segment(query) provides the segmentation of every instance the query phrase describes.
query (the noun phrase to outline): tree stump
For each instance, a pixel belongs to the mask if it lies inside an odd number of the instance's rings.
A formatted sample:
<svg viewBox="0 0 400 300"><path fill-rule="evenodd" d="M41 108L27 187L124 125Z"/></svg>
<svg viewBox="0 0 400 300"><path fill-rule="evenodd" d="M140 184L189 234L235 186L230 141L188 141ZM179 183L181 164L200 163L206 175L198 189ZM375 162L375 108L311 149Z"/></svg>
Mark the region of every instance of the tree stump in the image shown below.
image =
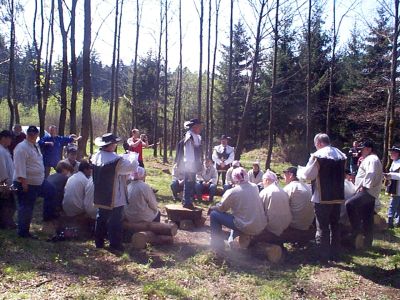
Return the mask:
<svg viewBox="0 0 400 300"><path fill-rule="evenodd" d="M182 223L180 222L186 220L191 220L193 224L197 224L200 226L204 225L203 221L202 220L202 214L203 210L201 208L197 208L193 210L187 209L188 208L183 208L182 205L176 204L165 205L166 210L169 220L170 220L178 224Z"/></svg>
<svg viewBox="0 0 400 300"><path fill-rule="evenodd" d="M196 227L200 227L204 226L205 222L206 222L206 218L202 216L200 219L198 219L194 220L194 224Z"/></svg>
<svg viewBox="0 0 400 300"><path fill-rule="evenodd" d="M282 253L283 255L282 247L278 245L272 244L266 244L265 247L265 253L267 257L267 258L270 262L275 264L280 262L282 259Z"/></svg>
<svg viewBox="0 0 400 300"><path fill-rule="evenodd" d="M140 232L149 231L159 235L175 236L177 234L178 226L174 223L170 223L148 222L136 222L138 223L128 222L126 219L123 224L123 227L134 232Z"/></svg>
<svg viewBox="0 0 400 300"><path fill-rule="evenodd" d="M181 220L179 223L179 228L182 230L190 230L194 228L194 222L191 220Z"/></svg>
<svg viewBox="0 0 400 300"><path fill-rule="evenodd" d="M162 235L157 235L153 232L149 231L145 231L141 232L138 232L133 234L131 241L131 244L134 249L145 249L147 244L154 245L161 245L172 244L173 242L173 238L172 236Z"/></svg>

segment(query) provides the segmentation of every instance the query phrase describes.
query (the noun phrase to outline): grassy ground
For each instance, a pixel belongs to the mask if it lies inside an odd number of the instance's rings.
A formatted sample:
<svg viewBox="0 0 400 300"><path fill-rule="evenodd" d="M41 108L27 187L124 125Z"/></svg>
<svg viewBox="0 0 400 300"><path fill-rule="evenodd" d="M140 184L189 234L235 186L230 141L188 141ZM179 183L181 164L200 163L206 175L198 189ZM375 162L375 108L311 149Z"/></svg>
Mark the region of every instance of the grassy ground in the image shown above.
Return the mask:
<svg viewBox="0 0 400 300"><path fill-rule="evenodd" d="M38 202L32 230L42 238L36 241L18 239L14 231L0 231L0 299L213 299L399 299L400 276L398 268L400 264L400 229L390 230L377 234L372 249L355 253L345 252L344 261L339 263L323 267L315 263L313 258L315 248L313 244L297 248L286 244L287 251L284 262L278 265L272 265L256 251L251 250L241 251L237 250L227 251L224 257L217 256L208 249L209 227L191 231L179 231L172 246L149 247L142 251L128 249L122 256L116 256L104 250L95 250L93 242L84 240L59 242L55 243L46 242L46 236L40 232L40 202ZM148 170L148 182L157 190L161 208L171 201L169 188L170 178L169 171L171 167L148 157L144 160ZM259 158L259 152L244 155L245 165L250 165L253 160ZM278 173L288 165L279 164L271 166ZM388 199L383 197L385 206Z"/></svg>

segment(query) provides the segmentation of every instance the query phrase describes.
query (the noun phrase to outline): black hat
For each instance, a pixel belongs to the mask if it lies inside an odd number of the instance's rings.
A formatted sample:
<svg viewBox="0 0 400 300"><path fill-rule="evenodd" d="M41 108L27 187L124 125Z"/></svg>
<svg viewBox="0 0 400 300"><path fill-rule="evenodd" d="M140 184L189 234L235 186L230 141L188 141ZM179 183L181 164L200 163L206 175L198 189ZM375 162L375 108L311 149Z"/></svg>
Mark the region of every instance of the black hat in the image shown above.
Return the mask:
<svg viewBox="0 0 400 300"><path fill-rule="evenodd" d="M101 137L97 137L94 142L95 142L96 145L100 147L107 146L107 145L119 143L121 140L122 139L116 136L112 133L105 133L107 134L103 134Z"/></svg>
<svg viewBox="0 0 400 300"><path fill-rule="evenodd" d="M28 135L29 134L31 133L35 134L39 133L39 129L35 126L34 125L30 125L27 130Z"/></svg>
<svg viewBox="0 0 400 300"><path fill-rule="evenodd" d="M77 146L74 144L69 144L68 146L67 144L66 151L68 153L78 152L77 151Z"/></svg>
<svg viewBox="0 0 400 300"><path fill-rule="evenodd" d="M230 137L226 135L222 134L220 138L220 140L226 139L227 140L231 140L231 137Z"/></svg>
<svg viewBox="0 0 400 300"><path fill-rule="evenodd" d="M393 145L392 148L391 147L388 151L392 152L396 152L400 154L400 147Z"/></svg>
<svg viewBox="0 0 400 300"><path fill-rule="evenodd" d="M367 140L363 142L359 145L359 147L357 148L362 149L366 147L369 148L374 149L374 144L372 140Z"/></svg>
<svg viewBox="0 0 400 300"><path fill-rule="evenodd" d="M192 119L188 121L185 122L184 125L185 128L190 128L195 125L203 124L203 122L196 118L195 118L193 119Z"/></svg>
<svg viewBox="0 0 400 300"><path fill-rule="evenodd" d="M12 133L8 130L4 130L0 132L0 138L12 138Z"/></svg>
<svg viewBox="0 0 400 300"><path fill-rule="evenodd" d="M290 173L294 175L296 178L297 174L297 167L291 166L293 167L288 167L287 169L282 172L286 173Z"/></svg>

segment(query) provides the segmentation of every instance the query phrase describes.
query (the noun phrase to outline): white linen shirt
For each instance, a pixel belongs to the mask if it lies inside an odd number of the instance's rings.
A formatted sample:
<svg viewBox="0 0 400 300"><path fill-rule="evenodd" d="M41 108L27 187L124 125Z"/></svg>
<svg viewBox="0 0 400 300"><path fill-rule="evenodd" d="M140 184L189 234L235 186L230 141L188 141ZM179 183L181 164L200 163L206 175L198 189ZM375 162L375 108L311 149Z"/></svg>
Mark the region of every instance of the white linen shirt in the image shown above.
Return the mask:
<svg viewBox="0 0 400 300"><path fill-rule="evenodd" d="M224 147L221 143L220 145L214 147L212 157L212 159L215 163L217 165L221 164L223 161L218 157L218 153L223 153L224 149ZM229 156L224 162L226 166L227 165L231 164L234 160L234 147L227 145L226 148L226 153L230 155Z"/></svg>
<svg viewBox="0 0 400 300"><path fill-rule="evenodd" d="M201 144L201 136L197 134L194 133L194 132L190 130L186 132L184 139L184 157L183 155L184 168L185 172L187 172L195 170L196 162L194 147L196 146L200 146Z"/></svg>
<svg viewBox="0 0 400 300"><path fill-rule="evenodd" d="M79 171L68 178L67 182L65 186L63 202L63 209L67 216L75 216L85 212L84 202L85 194L85 189L87 184L89 180L83 172Z"/></svg>
<svg viewBox="0 0 400 300"><path fill-rule="evenodd" d="M86 185L85 190L84 205L84 209L86 213L90 218L95 219L96 219L97 212L97 208L94 205L94 187L93 178L91 177Z"/></svg>
<svg viewBox="0 0 400 300"><path fill-rule="evenodd" d="M361 187L365 188L368 193L369 194L376 199L378 200L381 189L383 176L382 165L379 159L376 154L370 154L364 158L359 167L357 173L355 180L355 186L357 191Z"/></svg>
<svg viewBox="0 0 400 300"><path fill-rule="evenodd" d="M262 177L264 173L262 170L259 170L259 171L257 175L258 176L254 176L254 172L252 168L248 173L249 179L249 181L255 184L260 185L262 184Z"/></svg>
<svg viewBox="0 0 400 300"><path fill-rule="evenodd" d="M158 213L158 204L155 195L150 186L141 180L133 180L128 185L128 204L124 208L124 214L127 221L132 223L139 222L150 222L154 220Z"/></svg>
<svg viewBox="0 0 400 300"><path fill-rule="evenodd" d="M212 184L217 184L218 177L218 173L214 166L212 164L209 168L203 167L203 171L199 174L196 175L196 179L197 181L201 181L209 184L210 180Z"/></svg>
<svg viewBox="0 0 400 300"><path fill-rule="evenodd" d="M44 170L43 157L37 144L31 143L26 139L18 144L14 150L14 180L19 181L18 177L25 178L28 185L42 185L44 178Z"/></svg>
<svg viewBox="0 0 400 300"><path fill-rule="evenodd" d="M127 159L121 158L118 163L115 170L116 175L114 181L113 186L117 188L113 192L114 202L113 208L123 206L127 204L127 183L128 175L133 172L137 171L138 163L136 160L130 161ZM115 152L111 152L100 150L93 156L91 160L93 164L97 166L101 166L113 161L120 157Z"/></svg>
<svg viewBox="0 0 400 300"><path fill-rule="evenodd" d="M5 181L8 186L12 185L14 170L14 166L11 155L8 149L7 149L2 145L0 145L0 182L1 182Z"/></svg>
<svg viewBox="0 0 400 300"><path fill-rule="evenodd" d="M284 191L288 194L289 198L289 202L290 208L292 215L292 222L290 223L290 227L301 230L308 230L314 219L314 209L313 205L311 201L312 194L311 190L308 185L302 182L298 181L292 181L284 187Z"/></svg>
<svg viewBox="0 0 400 300"><path fill-rule="evenodd" d="M400 158L395 161L393 161L389 170L389 172L388 174L390 179L397 180L397 183L396 196L399 196L400 194Z"/></svg>
<svg viewBox="0 0 400 300"><path fill-rule="evenodd" d="M260 192L260 196L263 203L265 215L267 219L266 229L271 232L277 236L280 236L285 229L288 228L292 220L292 215L290 210L289 201L289 197L284 190L279 187L275 182L266 187Z"/></svg>

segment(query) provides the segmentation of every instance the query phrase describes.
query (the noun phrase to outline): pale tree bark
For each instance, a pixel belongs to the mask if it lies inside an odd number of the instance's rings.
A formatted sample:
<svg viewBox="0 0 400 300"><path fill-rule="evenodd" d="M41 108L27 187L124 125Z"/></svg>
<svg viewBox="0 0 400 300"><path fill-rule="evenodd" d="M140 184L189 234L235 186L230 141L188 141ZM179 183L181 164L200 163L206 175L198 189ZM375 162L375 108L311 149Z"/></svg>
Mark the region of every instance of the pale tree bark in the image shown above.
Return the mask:
<svg viewBox="0 0 400 300"><path fill-rule="evenodd" d="M78 92L78 80L77 65L77 61L75 49L75 43L76 21L76 12L77 0L72 0L71 11L70 9L71 19L71 27L70 42L71 60L70 64L71 76L71 94L70 117L70 133L76 133L77 131L76 109L76 105Z"/></svg>
<svg viewBox="0 0 400 300"><path fill-rule="evenodd" d="M115 74L116 56L117 46L118 24L119 4L119 0L116 0L115 5L115 13L114 30L113 51L112 55L111 72L111 79L110 96L109 115L108 119L107 132L111 132L113 121L112 121L114 109L115 95Z"/></svg>
<svg viewBox="0 0 400 300"><path fill-rule="evenodd" d="M58 130L59 135L63 136L65 131L66 118L67 108L67 95L68 73L68 57L67 53L68 49L68 41L67 43L68 33L64 25L63 4L63 0L58 0L59 23L62 40L62 74L60 88L60 112Z"/></svg>
<svg viewBox="0 0 400 300"><path fill-rule="evenodd" d="M211 26L212 2L213 1L209 0L208 21L208 28L207 49L207 72L206 93L206 124L205 145L205 153L206 157L209 157L211 153L209 137L210 133L210 71L211 49Z"/></svg>
<svg viewBox="0 0 400 300"><path fill-rule="evenodd" d="M135 43L134 64L133 69L132 90L132 103L131 101L132 108L131 106L132 112L132 128L135 128L137 125L136 100L136 93L137 71L137 67L138 49L139 41L140 23L141 19L140 14L139 0L136 0L136 14L137 18L136 23L136 38Z"/></svg>
<svg viewBox="0 0 400 300"><path fill-rule="evenodd" d="M172 154L174 147L175 149L174 145L176 144L176 140L177 130L176 131L177 125L177 120L178 100L179 94L178 96L179 90L179 70L176 77L175 93L173 109L173 116L171 124L171 134L170 141L169 156L172 157Z"/></svg>
<svg viewBox="0 0 400 300"><path fill-rule="evenodd" d="M90 49L91 45L91 0L84 0L84 35L82 60L83 68L83 91L82 114L82 121L81 134L82 138L80 139L78 144L78 148L80 155L86 156L86 147L90 132L93 132L91 124L91 105L92 95L91 76L91 72L90 57L91 53ZM90 146L92 152L93 147L92 142ZM93 140L93 134L91 134L92 138Z"/></svg>
<svg viewBox="0 0 400 300"><path fill-rule="evenodd" d="M167 152L168 138L168 132L167 128L168 124L167 115L168 93L168 0L165 0L165 54L164 75L164 109L163 113L164 117L163 120L164 124L163 129L163 162L166 163L168 162Z"/></svg>
<svg viewBox="0 0 400 300"><path fill-rule="evenodd" d="M312 0L309 0L308 8L308 12L307 35L307 68L306 91L306 147L308 153L311 149L310 145L311 136L311 126L310 122L311 122L310 118L311 110L311 31L312 9Z"/></svg>
<svg viewBox="0 0 400 300"><path fill-rule="evenodd" d="M233 8L234 0L230 0L230 31L229 52L229 56L228 77L228 92L225 109L224 110L225 114L224 119L224 134L231 135L231 114L230 103L232 99L232 84L233 62Z"/></svg>
<svg viewBox="0 0 400 300"><path fill-rule="evenodd" d="M197 118L201 120L202 108L202 74L203 54L203 29L204 9L204 1L200 0L200 4L199 21L200 21L199 28L199 40L200 44L199 49L199 64L198 83L197 104Z"/></svg>
<svg viewBox="0 0 400 300"><path fill-rule="evenodd" d="M395 105L397 98L397 86L396 79L397 75L398 55L398 47L399 27L400 23L399 16L399 4L400 0L394 0L394 23L392 49L391 62L391 66L390 87L386 113L385 124L384 140L383 155L383 165L386 171L388 171L390 167L391 162L388 156L388 150L393 144L394 136L394 132L396 127L395 110Z"/></svg>
<svg viewBox="0 0 400 300"><path fill-rule="evenodd" d="M7 102L9 107L10 113L9 128L11 131L14 124L15 118L15 107L18 106L13 104L16 94L12 92L16 90L12 87L15 86L15 30L15 5L14 0L10 0L12 1L8 1L8 7L10 22L10 50L9 66L8 77L7 98ZM19 123L19 121L16 122Z"/></svg>
<svg viewBox="0 0 400 300"><path fill-rule="evenodd" d="M239 160L242 153L243 148L243 144L245 140L247 128L248 117L250 109L254 94L256 74L257 72L258 64L260 53L260 45L262 37L261 26L262 26L265 15L264 11L266 7L268 0L260 0L259 3L260 6L258 16L257 30L255 38L255 49L253 58L252 62L252 66L250 80L248 86L246 98L242 116L242 122L239 131L235 152L235 159Z"/></svg>
<svg viewBox="0 0 400 300"><path fill-rule="evenodd" d="M215 13L216 11L215 20L215 41L213 55L212 71L211 78L210 102L210 133L209 137L210 153L211 153L212 146L214 134L214 120L213 107L214 97L215 77L216 57L218 45L218 30L219 12L221 0L216 0L215 3Z"/></svg>
<svg viewBox="0 0 400 300"><path fill-rule="evenodd" d="M178 124L177 128L178 134L177 133L178 139L179 139L182 133L182 124L181 114L182 98L182 94L183 72L183 55L182 48L183 50L182 23L182 0L179 0L179 72L178 70L179 78L178 98L177 119L177 124Z"/></svg>
<svg viewBox="0 0 400 300"><path fill-rule="evenodd" d="M113 129L113 133L117 135L118 128L117 130L118 123L118 119L119 99L119 80L120 60L120 43L122 22L123 8L124 0L121 0L121 10L120 14L119 25L117 43L117 61L116 65L115 84L115 103L114 107L115 111L114 112Z"/></svg>
<svg viewBox="0 0 400 300"><path fill-rule="evenodd" d="M275 99L277 91L276 89L277 79L277 61L279 34L279 0L276 0L274 32L274 46L272 72L272 79L271 92L269 112L269 117L268 140L268 145L267 158L265 166L265 170L270 169L271 159L273 146L274 124L274 107Z"/></svg>

